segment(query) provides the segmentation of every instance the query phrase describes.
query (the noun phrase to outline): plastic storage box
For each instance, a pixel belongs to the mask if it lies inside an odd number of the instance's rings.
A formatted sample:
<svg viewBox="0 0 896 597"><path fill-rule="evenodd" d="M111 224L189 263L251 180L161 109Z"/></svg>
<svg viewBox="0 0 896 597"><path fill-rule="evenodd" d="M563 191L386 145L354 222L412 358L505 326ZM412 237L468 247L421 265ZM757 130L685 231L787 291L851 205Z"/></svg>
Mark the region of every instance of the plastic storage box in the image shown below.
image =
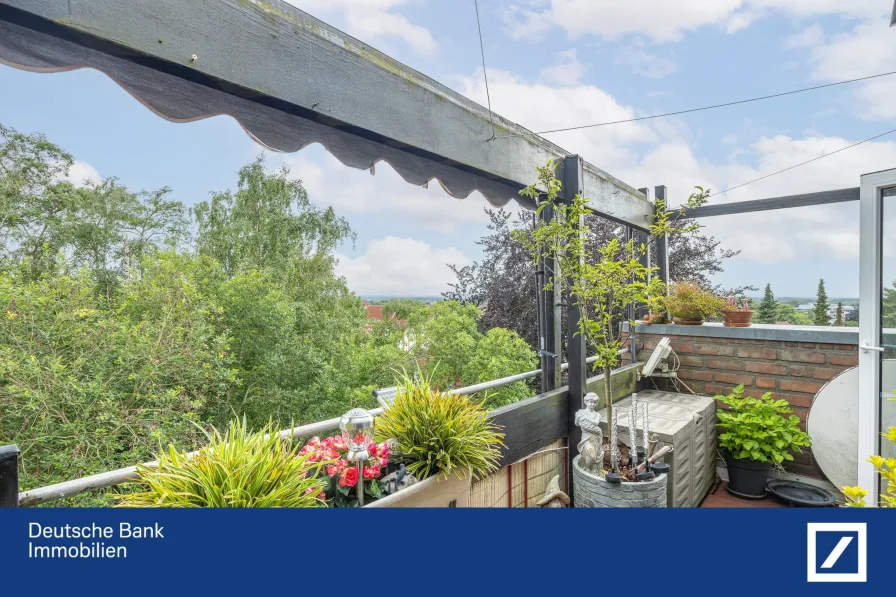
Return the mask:
<svg viewBox="0 0 896 597"><path fill-rule="evenodd" d="M661 460L670 465L667 494L669 507L697 507L702 501L715 479L716 445L716 406L714 398L652 390L637 393L639 404L649 403L649 433L658 436L657 450L666 445L673 445L673 451ZM620 439L628 445L630 397L614 402ZM606 413L605 409L601 412L602 418L601 425L607 438ZM641 437L642 412L637 415L639 442Z"/></svg>

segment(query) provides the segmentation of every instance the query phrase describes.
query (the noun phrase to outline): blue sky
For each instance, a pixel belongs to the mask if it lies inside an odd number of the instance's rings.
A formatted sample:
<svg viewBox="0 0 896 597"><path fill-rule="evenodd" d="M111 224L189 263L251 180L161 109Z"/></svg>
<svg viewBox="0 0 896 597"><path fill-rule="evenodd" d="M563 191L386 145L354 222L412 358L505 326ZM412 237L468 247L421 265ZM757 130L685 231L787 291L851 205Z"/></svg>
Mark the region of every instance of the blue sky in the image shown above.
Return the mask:
<svg viewBox="0 0 896 597"><path fill-rule="evenodd" d="M896 28L888 29L892 0L639 0L479 0L493 110L534 131L660 113L896 70ZM666 184L674 200L686 197L695 184L721 190L896 127L896 81L895 77L685 116L546 136L635 187ZM174 124L161 120L100 73L85 70L51 75L26 73L0 65L0 122L26 132L40 131L75 155L78 162L72 177L116 176L134 190L171 186L176 197L189 205L236 184L235 171L260 151L231 118L217 117L190 124ZM466 264L481 257L474 241L486 232L485 201L476 194L463 201L449 198L437 185L423 190L403 182L386 164L378 164L375 176L341 166L318 145L294 155L270 155L270 165L285 163L304 181L315 203L332 204L359 233L356 245L341 247L340 272L358 294L436 294L452 279L444 263ZM707 231L723 239L724 246L743 251L717 280L727 285L771 283L777 295L811 295L822 276L831 295L857 296L858 205L845 205L706 219ZM296 5L479 102L485 102L473 0L291 0ZM724 202L856 186L862 173L896 167L896 134L713 199Z"/></svg>

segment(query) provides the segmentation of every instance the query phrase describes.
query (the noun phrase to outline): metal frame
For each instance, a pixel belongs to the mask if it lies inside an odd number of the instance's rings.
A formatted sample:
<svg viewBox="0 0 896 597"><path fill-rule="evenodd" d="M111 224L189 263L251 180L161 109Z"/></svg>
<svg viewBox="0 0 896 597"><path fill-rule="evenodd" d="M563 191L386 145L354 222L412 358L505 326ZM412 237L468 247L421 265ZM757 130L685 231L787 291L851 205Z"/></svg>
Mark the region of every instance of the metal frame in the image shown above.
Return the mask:
<svg viewBox="0 0 896 597"><path fill-rule="evenodd" d="M869 492L868 501L870 505L877 505L880 491L880 480L873 466L867 460L870 455L880 453L881 394L880 369L882 352L881 343L882 253L882 223L883 209L882 192L884 188L896 186L896 169L861 176L860 225L860 290L858 432L858 485Z"/></svg>
<svg viewBox="0 0 896 597"><path fill-rule="evenodd" d="M691 218L709 217L781 209L855 201L859 201L860 195L859 187L786 196L764 199L703 206L685 211L684 217Z"/></svg>

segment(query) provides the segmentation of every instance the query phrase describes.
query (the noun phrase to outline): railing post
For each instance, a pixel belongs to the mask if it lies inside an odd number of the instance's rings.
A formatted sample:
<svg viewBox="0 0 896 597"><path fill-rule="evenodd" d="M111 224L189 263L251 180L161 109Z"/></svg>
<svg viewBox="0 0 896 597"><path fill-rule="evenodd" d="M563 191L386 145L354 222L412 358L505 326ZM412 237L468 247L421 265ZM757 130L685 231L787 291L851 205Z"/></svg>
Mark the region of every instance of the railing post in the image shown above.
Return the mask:
<svg viewBox="0 0 896 597"><path fill-rule="evenodd" d="M570 452L568 473L571 487L569 496L573 498L574 490L572 486L572 464L576 448L581 439L581 433L575 424L575 413L582 408L586 381L586 361L585 338L579 331L581 313L577 302L570 296L567 301L567 323L568 327L567 342L569 388L568 397L568 448ZM562 197L566 203L572 203L576 195L585 193L584 184L583 161L580 156L572 155L565 158L562 185ZM584 227L584 221L581 217L578 224L581 231Z"/></svg>
<svg viewBox="0 0 896 597"><path fill-rule="evenodd" d="M10 445L0 446L0 508L5 508L18 507L19 486L18 483L18 460L20 452L18 447L14 444Z"/></svg>
<svg viewBox="0 0 896 597"><path fill-rule="evenodd" d="M555 389L561 361L559 355L559 347L556 341L556 322L554 314L556 302L554 298L556 290L560 286L555 269L556 261L553 255L542 253L540 263L543 273L540 278L537 296L539 301L537 313L540 318L539 325L539 353L542 371L541 388L543 393ZM544 206L538 217L547 224L556 216L551 204ZM552 290L545 290L544 286L549 279L553 281Z"/></svg>

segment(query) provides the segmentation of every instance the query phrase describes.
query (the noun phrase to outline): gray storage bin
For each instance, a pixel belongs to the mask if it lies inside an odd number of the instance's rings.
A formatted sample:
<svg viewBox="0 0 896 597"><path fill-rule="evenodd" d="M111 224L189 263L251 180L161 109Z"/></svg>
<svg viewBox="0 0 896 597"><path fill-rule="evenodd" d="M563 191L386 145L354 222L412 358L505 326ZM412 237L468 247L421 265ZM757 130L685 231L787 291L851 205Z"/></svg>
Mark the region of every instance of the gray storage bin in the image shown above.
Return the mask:
<svg viewBox="0 0 896 597"><path fill-rule="evenodd" d="M652 390L637 393L639 404L648 403L650 432L657 435L659 440L657 449L670 444L674 450L662 460L670 466L667 495L669 507L697 507L702 501L715 479L716 425L716 406L714 398ZM631 397L613 403L617 413L618 431L622 441L628 444L629 412ZM601 413L602 417L601 426L607 436L606 413L605 409ZM640 411L637 416L638 424L638 438L640 438L642 416Z"/></svg>

